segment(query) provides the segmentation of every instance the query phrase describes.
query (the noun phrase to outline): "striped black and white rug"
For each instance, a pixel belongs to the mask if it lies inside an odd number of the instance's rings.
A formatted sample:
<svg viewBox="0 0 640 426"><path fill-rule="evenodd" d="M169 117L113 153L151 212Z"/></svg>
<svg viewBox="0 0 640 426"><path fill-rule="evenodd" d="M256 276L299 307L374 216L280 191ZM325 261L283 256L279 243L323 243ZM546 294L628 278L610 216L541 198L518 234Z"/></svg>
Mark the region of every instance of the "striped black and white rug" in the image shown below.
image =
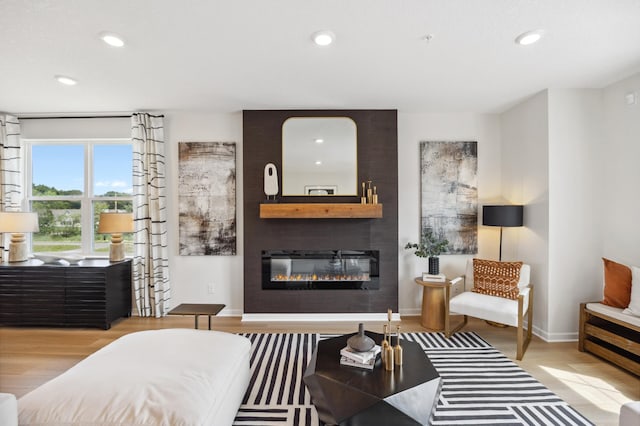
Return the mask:
<svg viewBox="0 0 640 426"><path fill-rule="evenodd" d="M446 339L442 333L402 333L402 337L420 344L443 379L442 389L433 419L433 425L505 425L588 425L592 424L561 399L505 356L473 332L456 333L451 339ZM321 425L309 394L302 381L302 377L317 341L334 335L294 334L245 334L252 342L251 368L252 375L248 390L234 422L235 426L269 426L273 425L312 426Z"/></svg>

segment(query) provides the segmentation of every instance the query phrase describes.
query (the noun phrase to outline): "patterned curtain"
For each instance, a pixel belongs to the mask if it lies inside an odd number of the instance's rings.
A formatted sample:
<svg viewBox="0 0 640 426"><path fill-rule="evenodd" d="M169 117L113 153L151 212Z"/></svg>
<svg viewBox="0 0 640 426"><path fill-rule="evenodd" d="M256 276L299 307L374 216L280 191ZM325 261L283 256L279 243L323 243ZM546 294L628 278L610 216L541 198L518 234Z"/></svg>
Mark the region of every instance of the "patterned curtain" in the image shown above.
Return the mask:
<svg viewBox="0 0 640 426"><path fill-rule="evenodd" d="M135 228L134 238L133 283L135 302L140 316L148 316L163 317L170 309L170 300L171 296L168 263L168 257L165 184L165 150L163 124L163 118L144 113L132 114L133 170L133 204Z"/></svg>
<svg viewBox="0 0 640 426"><path fill-rule="evenodd" d="M22 152L20 138L20 126L18 120L15 116L0 113L0 211L19 211L21 206L22 196L22 169L21 165L22 157ZM9 248L5 243L4 234L0 240L0 259L6 258L6 252Z"/></svg>

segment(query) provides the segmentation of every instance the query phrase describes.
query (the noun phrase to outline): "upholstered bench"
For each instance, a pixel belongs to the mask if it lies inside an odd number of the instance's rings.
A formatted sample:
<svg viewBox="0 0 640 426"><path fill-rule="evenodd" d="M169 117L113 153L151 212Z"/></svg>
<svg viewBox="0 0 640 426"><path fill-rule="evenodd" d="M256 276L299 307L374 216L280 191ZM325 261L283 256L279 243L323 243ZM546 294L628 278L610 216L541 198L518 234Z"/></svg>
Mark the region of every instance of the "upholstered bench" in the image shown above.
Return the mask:
<svg viewBox="0 0 640 426"><path fill-rule="evenodd" d="M239 407L249 382L250 374L249 360L251 344L249 340L239 335L207 330L166 329L137 332L123 336L88 357L64 373L27 394L18 400L19 420L20 425L146 425L231 425Z"/></svg>

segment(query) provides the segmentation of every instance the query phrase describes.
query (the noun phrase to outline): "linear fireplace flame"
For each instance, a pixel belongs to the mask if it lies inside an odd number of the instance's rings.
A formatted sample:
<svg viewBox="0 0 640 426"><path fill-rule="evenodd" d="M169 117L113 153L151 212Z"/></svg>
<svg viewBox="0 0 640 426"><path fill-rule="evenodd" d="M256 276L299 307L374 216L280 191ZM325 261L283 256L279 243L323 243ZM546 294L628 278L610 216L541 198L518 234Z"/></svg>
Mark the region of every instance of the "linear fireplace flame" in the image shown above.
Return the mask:
<svg viewBox="0 0 640 426"><path fill-rule="evenodd" d="M372 250L277 250L277 251L262 251L262 289L379 289L379 252Z"/></svg>
<svg viewBox="0 0 640 426"><path fill-rule="evenodd" d="M370 277L368 273L363 273L355 275L322 274L317 274L294 274L293 275L277 274L272 275L271 280L274 281L370 281Z"/></svg>

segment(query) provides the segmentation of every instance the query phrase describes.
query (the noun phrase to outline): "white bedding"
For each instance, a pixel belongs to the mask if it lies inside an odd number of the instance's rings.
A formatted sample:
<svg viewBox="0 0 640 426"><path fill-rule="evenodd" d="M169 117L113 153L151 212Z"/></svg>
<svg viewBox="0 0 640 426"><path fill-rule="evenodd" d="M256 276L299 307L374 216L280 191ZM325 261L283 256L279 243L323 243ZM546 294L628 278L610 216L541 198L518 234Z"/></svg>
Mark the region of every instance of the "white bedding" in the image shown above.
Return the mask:
<svg viewBox="0 0 640 426"><path fill-rule="evenodd" d="M233 334L204 330L166 329L138 332L123 336L90 356L62 374L19 399L19 425L84 425L88 426L109 425L231 425L248 385L250 373L249 363L250 343L248 339Z"/></svg>

